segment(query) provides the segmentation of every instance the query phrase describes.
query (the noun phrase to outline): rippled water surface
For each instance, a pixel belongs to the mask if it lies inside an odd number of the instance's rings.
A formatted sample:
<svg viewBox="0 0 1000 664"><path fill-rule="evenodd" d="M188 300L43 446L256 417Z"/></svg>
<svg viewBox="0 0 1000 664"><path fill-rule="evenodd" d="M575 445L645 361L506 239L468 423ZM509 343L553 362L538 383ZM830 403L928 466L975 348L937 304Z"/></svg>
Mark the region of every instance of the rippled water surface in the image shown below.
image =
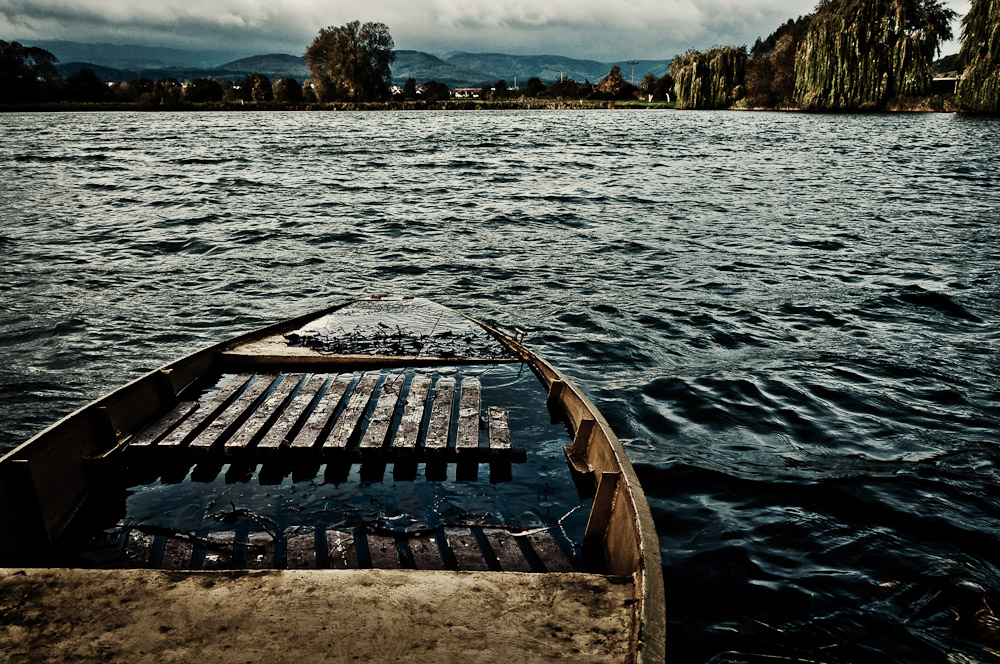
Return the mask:
<svg viewBox="0 0 1000 664"><path fill-rule="evenodd" d="M796 114L592 111L504 113L37 114L0 116L0 452L106 391L196 347L357 294L420 294L496 323L525 327L533 346L572 376L594 398L623 440L646 489L659 530L666 583L670 658L679 662L943 662L949 656L996 662L1000 633L988 617L1000 607L997 465L1000 454L1000 194L1000 122L946 115L814 116Z"/></svg>

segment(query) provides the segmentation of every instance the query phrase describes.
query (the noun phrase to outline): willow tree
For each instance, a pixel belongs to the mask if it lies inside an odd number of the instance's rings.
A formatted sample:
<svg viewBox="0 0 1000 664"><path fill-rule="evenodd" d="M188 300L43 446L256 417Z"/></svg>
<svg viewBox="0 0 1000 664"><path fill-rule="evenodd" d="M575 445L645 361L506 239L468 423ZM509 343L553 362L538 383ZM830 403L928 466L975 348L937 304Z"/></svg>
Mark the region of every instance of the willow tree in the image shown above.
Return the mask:
<svg viewBox="0 0 1000 664"><path fill-rule="evenodd" d="M937 0L821 0L803 41L796 54L795 72L796 76L795 94L799 107L806 109L878 109L894 97L926 94L930 92L931 74L930 65L942 42L952 37L950 23L956 14Z"/></svg>
<svg viewBox="0 0 1000 664"><path fill-rule="evenodd" d="M381 23L362 23L355 21L342 26L321 29L319 34L305 52L304 57L321 101L341 100L358 101L386 99L390 96L391 74L391 63L395 60L394 45L387 27Z"/></svg>
<svg viewBox="0 0 1000 664"><path fill-rule="evenodd" d="M959 58L966 66L963 78L958 87L958 103L964 110L995 113L1000 112L1000 0L973 0L970 10L963 21L963 42Z"/></svg>
<svg viewBox="0 0 1000 664"><path fill-rule="evenodd" d="M671 63L670 72L673 78L678 107L693 109L727 108L743 97L743 90L747 52L745 46L735 47L717 47L704 52L690 51L684 55L675 57Z"/></svg>

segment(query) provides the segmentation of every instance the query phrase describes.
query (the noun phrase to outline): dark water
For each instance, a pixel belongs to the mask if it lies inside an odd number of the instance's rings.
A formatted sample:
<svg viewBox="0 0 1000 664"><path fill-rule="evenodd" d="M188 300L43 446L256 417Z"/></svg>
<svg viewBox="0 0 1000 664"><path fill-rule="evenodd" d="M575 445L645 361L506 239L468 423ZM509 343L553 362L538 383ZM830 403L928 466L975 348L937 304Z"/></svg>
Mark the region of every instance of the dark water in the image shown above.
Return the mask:
<svg viewBox="0 0 1000 664"><path fill-rule="evenodd" d="M596 111L592 112L289 114L88 114L0 116L0 359L0 450L8 448L92 398L199 345L354 295L421 294L493 322L526 327L533 346L579 381L620 434L645 486L659 529L667 591L670 657L677 662L916 662L995 661L1000 641L986 606L1000 608L997 465L1000 454L1000 226L1000 123L947 115L881 116Z"/></svg>

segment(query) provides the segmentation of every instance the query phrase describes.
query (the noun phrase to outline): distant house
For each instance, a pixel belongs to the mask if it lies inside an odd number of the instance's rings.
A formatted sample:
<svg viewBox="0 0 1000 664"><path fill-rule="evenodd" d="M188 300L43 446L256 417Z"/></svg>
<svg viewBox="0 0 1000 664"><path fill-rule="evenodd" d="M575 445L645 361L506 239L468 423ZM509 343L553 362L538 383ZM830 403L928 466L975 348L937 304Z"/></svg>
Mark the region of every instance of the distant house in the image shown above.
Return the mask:
<svg viewBox="0 0 1000 664"><path fill-rule="evenodd" d="M452 98L480 98L482 88L456 88L451 91Z"/></svg>
<svg viewBox="0 0 1000 664"><path fill-rule="evenodd" d="M932 94L953 94L957 92L957 87L962 77L959 71L943 72L932 79L931 88Z"/></svg>

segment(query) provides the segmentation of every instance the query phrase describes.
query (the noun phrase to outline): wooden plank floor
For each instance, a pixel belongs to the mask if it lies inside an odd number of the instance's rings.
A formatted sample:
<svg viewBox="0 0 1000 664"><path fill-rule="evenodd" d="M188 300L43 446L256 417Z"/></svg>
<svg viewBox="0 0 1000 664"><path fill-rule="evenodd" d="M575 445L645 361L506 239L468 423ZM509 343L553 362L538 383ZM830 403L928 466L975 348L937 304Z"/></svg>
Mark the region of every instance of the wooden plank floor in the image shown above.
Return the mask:
<svg viewBox="0 0 1000 664"><path fill-rule="evenodd" d="M526 459L525 449L512 447L506 408L482 404L483 390L479 378L398 373L338 374L244 374L222 377L220 389L204 402L188 398L133 437L126 450L130 455L144 454L161 460L166 452L171 460L232 458L248 463L272 460L293 460L389 463L399 462L415 463L432 461L482 463L520 463Z"/></svg>
<svg viewBox="0 0 1000 664"><path fill-rule="evenodd" d="M73 566L108 568L155 568L179 570L264 569L402 569L543 572L580 572L584 566L580 556L570 557L547 530L521 531L500 527L454 526L423 533L352 533L343 531L298 529L277 535L266 532L219 531L202 537L145 533L137 529L97 535L80 556L72 561Z"/></svg>

